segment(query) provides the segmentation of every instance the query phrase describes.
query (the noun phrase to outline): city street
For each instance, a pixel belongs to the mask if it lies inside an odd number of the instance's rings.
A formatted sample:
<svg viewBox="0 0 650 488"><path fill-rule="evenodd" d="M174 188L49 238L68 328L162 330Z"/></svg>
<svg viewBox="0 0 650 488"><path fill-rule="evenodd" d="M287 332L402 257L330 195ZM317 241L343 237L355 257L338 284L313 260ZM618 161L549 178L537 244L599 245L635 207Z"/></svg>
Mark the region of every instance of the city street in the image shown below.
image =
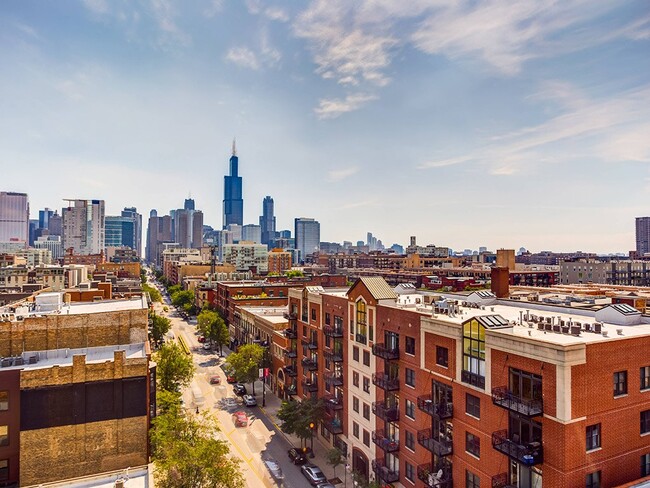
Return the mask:
<svg viewBox="0 0 650 488"><path fill-rule="evenodd" d="M163 299L169 310L164 312L162 303L154 304L156 314L167 316L173 322L168 338L176 340L182 339L192 352L196 371L193 381L183 393L184 404L191 411L208 409L215 414L221 429L220 435L222 439L229 442L232 454L242 460L241 467L248 487L272 487L299 488L310 486L298 467L292 464L287 455L287 450L294 446L299 446L299 440L292 436L287 436L278 429L275 415L280 405L280 400L267 389L266 394L266 408L262 407L262 385L260 381L255 382L255 396L259 406L255 407L244 407L240 398L233 393L232 385L226 384L226 376L221 366L230 352L226 347L223 348L224 358L220 357L218 351L204 350L196 331L196 318L189 322L181 318L172 306L167 297L163 293ZM325 461L326 448L314 439L315 458L311 461L318 465L329 479L335 478L333 470ZM274 481L262 460L272 458L278 462L284 474L284 480L280 482ZM248 417L248 427L235 427L231 414L238 411L244 411ZM222 378L219 385L210 384L209 378L216 375ZM344 466L338 466L337 473L343 477ZM251 385L247 384L248 393L252 393Z"/></svg>

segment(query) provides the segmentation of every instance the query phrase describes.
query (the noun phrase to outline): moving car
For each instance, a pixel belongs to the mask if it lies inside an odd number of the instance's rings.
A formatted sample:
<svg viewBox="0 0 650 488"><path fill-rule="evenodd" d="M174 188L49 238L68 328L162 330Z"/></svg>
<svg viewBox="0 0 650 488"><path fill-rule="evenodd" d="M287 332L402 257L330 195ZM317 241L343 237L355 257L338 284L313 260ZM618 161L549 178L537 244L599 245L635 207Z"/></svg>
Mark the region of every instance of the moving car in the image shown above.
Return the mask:
<svg viewBox="0 0 650 488"><path fill-rule="evenodd" d="M239 396L247 395L247 391L246 386L240 383L236 383L235 385L234 383L233 389L234 393Z"/></svg>
<svg viewBox="0 0 650 488"><path fill-rule="evenodd" d="M293 448L289 450L288 451L288 455L293 464L297 465L301 465L306 464L307 460L306 456L301 449L297 448Z"/></svg>
<svg viewBox="0 0 650 488"><path fill-rule="evenodd" d="M242 398L244 405L250 407L257 406L257 402L255 397L251 395L247 394L242 396Z"/></svg>
<svg viewBox="0 0 650 488"><path fill-rule="evenodd" d="M236 427L246 427L248 424L248 418L245 412L241 411L239 411L232 414L232 419L235 426Z"/></svg>
<svg viewBox="0 0 650 488"><path fill-rule="evenodd" d="M214 384L218 385L221 384L221 379L219 376L215 375L212 375L209 380L210 384Z"/></svg>
<svg viewBox="0 0 650 488"><path fill-rule="evenodd" d="M278 463L273 458L269 458L265 460L264 459L264 463L271 475L275 480L280 481L284 479L284 475Z"/></svg>
<svg viewBox="0 0 650 488"><path fill-rule="evenodd" d="M310 464L301 466L301 472L307 479L312 486L316 486L321 483L327 482L327 479L319 467L313 464Z"/></svg>

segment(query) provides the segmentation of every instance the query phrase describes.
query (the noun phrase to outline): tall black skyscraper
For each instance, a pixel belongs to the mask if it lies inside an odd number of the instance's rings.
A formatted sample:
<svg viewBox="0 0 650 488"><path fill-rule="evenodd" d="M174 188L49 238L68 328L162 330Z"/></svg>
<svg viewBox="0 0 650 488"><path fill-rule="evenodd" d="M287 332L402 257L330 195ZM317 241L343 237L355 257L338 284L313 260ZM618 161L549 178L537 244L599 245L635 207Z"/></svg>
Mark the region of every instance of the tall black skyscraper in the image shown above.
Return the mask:
<svg viewBox="0 0 650 488"><path fill-rule="evenodd" d="M243 209L242 186L242 179L238 174L238 158L236 154L236 148L235 141L233 141L232 151L232 155L230 159L230 175L224 177L223 223L224 229L231 224L243 225Z"/></svg>
<svg viewBox="0 0 650 488"><path fill-rule="evenodd" d="M263 201L263 209L262 216L260 216L259 221L261 229L261 243L268 245L275 237L276 223L276 219L274 215L274 202L272 197L266 196Z"/></svg>

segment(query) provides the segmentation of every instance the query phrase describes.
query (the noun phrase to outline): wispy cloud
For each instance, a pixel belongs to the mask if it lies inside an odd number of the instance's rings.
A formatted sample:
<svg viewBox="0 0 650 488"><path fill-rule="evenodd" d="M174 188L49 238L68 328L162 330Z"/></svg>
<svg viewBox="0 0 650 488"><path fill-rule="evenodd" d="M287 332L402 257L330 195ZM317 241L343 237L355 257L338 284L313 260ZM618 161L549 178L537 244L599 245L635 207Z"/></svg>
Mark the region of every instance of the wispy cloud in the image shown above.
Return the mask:
<svg viewBox="0 0 650 488"><path fill-rule="evenodd" d="M344 99L320 99L318 108L313 109L319 119L329 119L336 118L345 113L353 111L358 109L367 103L377 98L377 96L363 93L348 94Z"/></svg>
<svg viewBox="0 0 650 488"><path fill-rule="evenodd" d="M103 14L108 13L109 8L106 0L82 0L85 7L92 12L96 14Z"/></svg>
<svg viewBox="0 0 650 488"><path fill-rule="evenodd" d="M265 9L264 14L266 17L272 20L282 22L288 22L290 18L287 12L281 8L277 7L269 7Z"/></svg>
<svg viewBox="0 0 650 488"><path fill-rule="evenodd" d="M359 172L359 167L355 166L350 167L331 170L328 173L328 181L333 182L337 182L346 179L355 174Z"/></svg>
<svg viewBox="0 0 650 488"><path fill-rule="evenodd" d="M176 22L176 12L174 6L170 0L150 0L153 14L162 33L159 40L162 45L173 43L177 43L186 46L191 44L191 36L181 29Z"/></svg>
<svg viewBox="0 0 650 488"><path fill-rule="evenodd" d="M223 7L223 0L211 0L208 5L203 12L203 15L209 18L213 17L222 11Z"/></svg>
<svg viewBox="0 0 650 488"><path fill-rule="evenodd" d="M229 50L226 55L226 60L227 60L241 67L256 70L260 70L260 64L255 53L247 47L242 46L238 47L234 47Z"/></svg>
<svg viewBox="0 0 650 488"><path fill-rule="evenodd" d="M259 70L264 67L272 67L278 64L282 58L282 53L271 44L268 33L265 28L261 30L259 41L259 50L255 51L245 46L239 46L230 48L226 54L225 59L230 62L244 68L255 70Z"/></svg>

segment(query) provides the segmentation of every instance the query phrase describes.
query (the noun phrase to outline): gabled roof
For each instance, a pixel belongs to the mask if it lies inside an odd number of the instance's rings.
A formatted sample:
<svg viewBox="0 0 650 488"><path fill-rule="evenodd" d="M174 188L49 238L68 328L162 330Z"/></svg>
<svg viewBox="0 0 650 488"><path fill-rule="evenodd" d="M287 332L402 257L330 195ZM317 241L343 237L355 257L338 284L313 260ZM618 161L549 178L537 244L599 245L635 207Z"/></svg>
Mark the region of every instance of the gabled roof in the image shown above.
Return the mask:
<svg viewBox="0 0 650 488"><path fill-rule="evenodd" d="M383 277L360 277L350 289L347 295L361 282L368 290L375 300L386 300L390 299L394 300L397 299L397 295L384 279Z"/></svg>

